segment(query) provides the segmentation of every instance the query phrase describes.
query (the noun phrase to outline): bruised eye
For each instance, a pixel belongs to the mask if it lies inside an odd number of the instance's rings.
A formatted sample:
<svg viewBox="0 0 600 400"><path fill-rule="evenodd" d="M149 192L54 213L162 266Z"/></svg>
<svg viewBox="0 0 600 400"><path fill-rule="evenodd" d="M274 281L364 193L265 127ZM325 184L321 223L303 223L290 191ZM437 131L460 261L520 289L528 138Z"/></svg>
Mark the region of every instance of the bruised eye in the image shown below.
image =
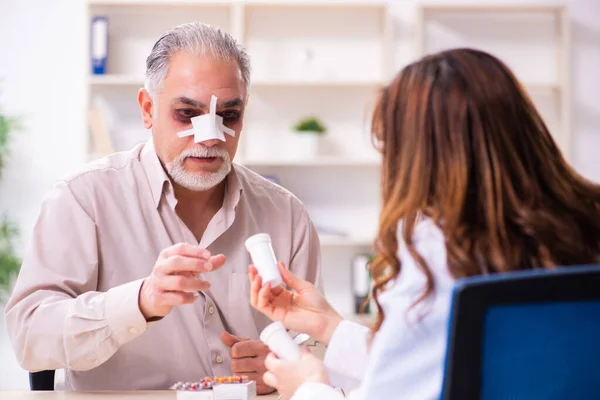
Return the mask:
<svg viewBox="0 0 600 400"><path fill-rule="evenodd" d="M226 123L232 124L238 121L240 117L240 116L239 112L233 111L226 111L228 112L219 113L220 116L223 117L223 121Z"/></svg>
<svg viewBox="0 0 600 400"><path fill-rule="evenodd" d="M197 115L196 111L192 109L176 109L175 114L177 119L184 122L189 120Z"/></svg>

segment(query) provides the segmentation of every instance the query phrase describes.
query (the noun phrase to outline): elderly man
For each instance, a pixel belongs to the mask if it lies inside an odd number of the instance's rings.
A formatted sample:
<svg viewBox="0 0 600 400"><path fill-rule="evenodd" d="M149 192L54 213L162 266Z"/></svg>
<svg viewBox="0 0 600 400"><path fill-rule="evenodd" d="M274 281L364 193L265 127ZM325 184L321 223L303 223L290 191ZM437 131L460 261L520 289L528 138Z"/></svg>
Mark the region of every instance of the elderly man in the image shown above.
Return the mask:
<svg viewBox="0 0 600 400"><path fill-rule="evenodd" d="M251 235L263 232L271 234L275 255L302 278L321 285L319 239L304 207L292 194L233 162L242 128L250 78L248 56L229 34L197 22L174 27L158 40L147 59L146 85L137 95L144 127L152 130L152 140L129 151L113 154L56 183L44 200L13 294L6 307L6 322L19 363L29 371L65 368L65 390L98 390L165 389L177 381L195 381L206 375L244 374L257 381L259 394L273 391L261 381L267 349L257 338L269 321L250 307L247 269L250 259L243 242Z"/></svg>

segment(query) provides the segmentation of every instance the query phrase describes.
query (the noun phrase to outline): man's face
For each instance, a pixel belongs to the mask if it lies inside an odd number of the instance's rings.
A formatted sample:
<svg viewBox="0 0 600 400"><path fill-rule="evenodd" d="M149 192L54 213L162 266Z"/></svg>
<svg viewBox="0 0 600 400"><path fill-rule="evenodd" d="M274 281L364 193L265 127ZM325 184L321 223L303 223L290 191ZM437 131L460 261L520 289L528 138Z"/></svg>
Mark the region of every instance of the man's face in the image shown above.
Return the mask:
<svg viewBox="0 0 600 400"><path fill-rule="evenodd" d="M164 164L170 177L178 184L192 190L208 190L223 181L231 169L231 163L235 155L243 122L243 116L247 98L245 84L236 61L219 61L206 57L181 53L173 54L163 85L163 89L155 99L158 103L153 106L151 98L145 90L140 91L139 100L145 127L152 130L154 146L159 157ZM179 132L192 129L191 118L209 113L210 100L213 95L218 98L216 114L222 116L224 125L235 131L235 137L225 134L226 142L215 139L194 143L194 136L177 137Z"/></svg>

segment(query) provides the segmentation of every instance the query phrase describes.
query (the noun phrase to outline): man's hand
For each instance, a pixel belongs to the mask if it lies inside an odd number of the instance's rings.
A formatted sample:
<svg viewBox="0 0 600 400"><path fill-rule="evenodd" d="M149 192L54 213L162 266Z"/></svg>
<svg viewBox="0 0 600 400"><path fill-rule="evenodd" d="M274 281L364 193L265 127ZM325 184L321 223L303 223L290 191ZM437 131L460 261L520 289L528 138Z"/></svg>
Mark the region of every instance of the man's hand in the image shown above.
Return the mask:
<svg viewBox="0 0 600 400"><path fill-rule="evenodd" d="M213 271L223 266L225 259L224 255L211 256L209 251L187 243L180 243L162 250L157 260L150 276L145 279L140 290L139 299L140 310L147 320L154 317L163 317L169 313L173 306L192 303L197 299L199 291L210 289L210 284L198 276L202 273Z"/></svg>
<svg viewBox="0 0 600 400"><path fill-rule="evenodd" d="M263 376L266 371L265 362L265 358L270 351L266 345L259 341L241 338L230 334L224 331L221 335L221 339L224 344L230 348L230 352L232 363L232 370L235 375L244 375L248 376L250 380L254 380L257 385L257 394L262 395L272 393L275 389L265 384L263 380Z"/></svg>

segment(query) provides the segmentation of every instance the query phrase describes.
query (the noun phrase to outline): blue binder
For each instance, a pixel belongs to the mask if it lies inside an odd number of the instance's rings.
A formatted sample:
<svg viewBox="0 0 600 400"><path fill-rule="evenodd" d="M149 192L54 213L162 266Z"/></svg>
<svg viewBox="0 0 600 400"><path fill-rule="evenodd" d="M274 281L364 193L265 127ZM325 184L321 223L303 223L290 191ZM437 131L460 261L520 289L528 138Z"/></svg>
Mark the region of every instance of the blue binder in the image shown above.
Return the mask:
<svg viewBox="0 0 600 400"><path fill-rule="evenodd" d="M108 54L108 19L103 16L97 16L93 18L91 23L90 42L92 73L97 75L100 74L105 74Z"/></svg>

